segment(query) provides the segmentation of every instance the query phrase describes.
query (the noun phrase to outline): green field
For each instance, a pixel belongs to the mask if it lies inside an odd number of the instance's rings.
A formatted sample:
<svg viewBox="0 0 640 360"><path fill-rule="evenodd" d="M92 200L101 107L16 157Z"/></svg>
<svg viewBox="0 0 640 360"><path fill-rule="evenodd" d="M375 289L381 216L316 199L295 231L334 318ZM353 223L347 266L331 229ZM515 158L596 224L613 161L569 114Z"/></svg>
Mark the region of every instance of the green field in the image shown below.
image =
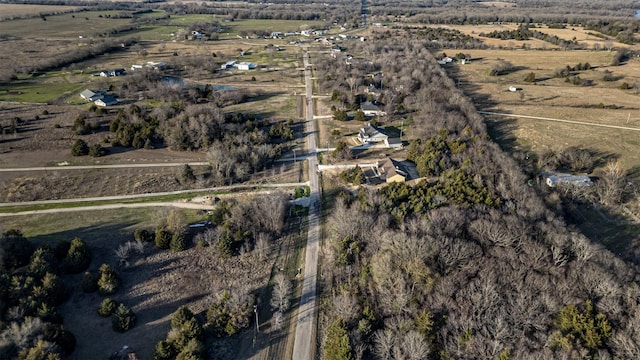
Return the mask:
<svg viewBox="0 0 640 360"><path fill-rule="evenodd" d="M0 101L28 102L45 103L52 101L68 93L78 91L85 86L82 84L68 82L64 77L56 76L47 76L46 79L19 80L6 84L0 86Z"/></svg>

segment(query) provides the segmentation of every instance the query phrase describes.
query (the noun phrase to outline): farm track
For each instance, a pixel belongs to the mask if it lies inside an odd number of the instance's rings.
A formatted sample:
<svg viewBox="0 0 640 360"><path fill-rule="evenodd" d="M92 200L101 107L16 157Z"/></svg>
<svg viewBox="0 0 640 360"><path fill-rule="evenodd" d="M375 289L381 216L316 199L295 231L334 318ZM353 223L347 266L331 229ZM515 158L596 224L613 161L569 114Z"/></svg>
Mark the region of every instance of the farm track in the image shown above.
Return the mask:
<svg viewBox="0 0 640 360"><path fill-rule="evenodd" d="M534 116L514 114L482 111L477 112L484 115L490 115L512 117L528 119L548 121L565 123L598 127L626 130L635 131L640 131L640 128L636 128L628 127L613 125L601 124L579 121L551 118Z"/></svg>

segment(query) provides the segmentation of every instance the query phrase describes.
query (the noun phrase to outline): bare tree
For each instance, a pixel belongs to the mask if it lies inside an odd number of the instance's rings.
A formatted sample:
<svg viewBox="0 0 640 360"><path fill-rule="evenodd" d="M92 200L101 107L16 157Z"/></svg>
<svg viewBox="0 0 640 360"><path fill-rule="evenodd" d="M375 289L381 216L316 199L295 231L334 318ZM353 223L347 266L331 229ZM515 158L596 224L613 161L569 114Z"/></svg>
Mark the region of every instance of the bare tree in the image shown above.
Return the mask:
<svg viewBox="0 0 640 360"><path fill-rule="evenodd" d="M278 273L274 278L274 287L272 292L271 305L273 308L280 312L284 312L288 309L290 305L290 301L292 290L291 282L287 279L283 273Z"/></svg>
<svg viewBox="0 0 640 360"><path fill-rule="evenodd" d="M422 335L416 331L412 330L407 334L404 337L401 345L406 356L406 359L411 360L422 360L427 359L430 351L429 347L427 343Z"/></svg>
<svg viewBox="0 0 640 360"><path fill-rule="evenodd" d="M622 202L622 197L626 183L625 176L619 161L615 160L607 163L601 178L596 185L596 191L599 197L600 201L603 205L618 205Z"/></svg>
<svg viewBox="0 0 640 360"><path fill-rule="evenodd" d="M395 341L395 337L391 329L386 329L384 330L379 330L374 333L374 349L377 356L382 360L392 360L392 350L394 347Z"/></svg>

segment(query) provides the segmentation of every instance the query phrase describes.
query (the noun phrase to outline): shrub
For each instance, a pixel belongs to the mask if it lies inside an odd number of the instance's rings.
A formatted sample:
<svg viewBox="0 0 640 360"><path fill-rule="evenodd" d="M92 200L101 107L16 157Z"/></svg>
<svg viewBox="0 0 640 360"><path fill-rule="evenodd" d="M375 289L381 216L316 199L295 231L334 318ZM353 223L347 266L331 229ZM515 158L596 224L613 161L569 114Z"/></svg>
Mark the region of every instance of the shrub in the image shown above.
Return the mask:
<svg viewBox="0 0 640 360"><path fill-rule="evenodd" d="M620 86L620 89L625 90L631 89L630 88L630 87L628 83L627 82L623 82Z"/></svg>
<svg viewBox="0 0 640 360"><path fill-rule="evenodd" d="M136 319L135 315L132 310L126 307L122 304L120 304L115 311L112 318L112 327L114 331L119 332L125 332L132 328L135 324Z"/></svg>
<svg viewBox="0 0 640 360"><path fill-rule="evenodd" d="M156 344L153 357L153 360L170 360L175 358L176 351L173 345L170 341L165 340L161 340Z"/></svg>
<svg viewBox="0 0 640 360"><path fill-rule="evenodd" d="M72 240L68 251L63 261L63 267L66 272L74 274L78 273L85 270L91 263L92 255L91 251L87 244L82 240L77 237Z"/></svg>
<svg viewBox="0 0 640 360"><path fill-rule="evenodd" d="M134 239L137 241L145 242L149 242L153 240L153 236L148 230L144 229L136 229L134 232Z"/></svg>
<svg viewBox="0 0 640 360"><path fill-rule="evenodd" d="M103 317L107 317L113 315L118 307L118 303L112 299L110 298L105 298L101 303L99 306L98 310L98 314Z"/></svg>
<svg viewBox="0 0 640 360"><path fill-rule="evenodd" d="M172 236L171 234L166 227L161 227L157 229L156 228L155 237L155 244L157 248L162 249L169 249L171 240L172 240Z"/></svg>
<svg viewBox="0 0 640 360"><path fill-rule="evenodd" d="M99 270L100 274L98 281L98 288L99 292L103 295L109 295L114 294L117 290L119 284L116 273L110 266L106 264L102 264Z"/></svg>
<svg viewBox="0 0 640 360"><path fill-rule="evenodd" d="M87 144L84 140L80 139L78 139L74 144L71 150L72 157L73 156L83 156L89 154L89 148Z"/></svg>
<svg viewBox="0 0 640 360"><path fill-rule="evenodd" d="M535 82L536 80L535 73L531 72L524 78L525 83L526 82Z"/></svg>
<svg viewBox="0 0 640 360"><path fill-rule="evenodd" d="M107 152L105 148L104 148L99 144L93 144L89 149L89 150L88 154L92 157L100 157L106 155Z"/></svg>
<svg viewBox="0 0 640 360"><path fill-rule="evenodd" d="M185 322L194 318L193 312L186 306L182 306L172 315L171 324L171 329L180 329Z"/></svg>
<svg viewBox="0 0 640 360"><path fill-rule="evenodd" d="M83 277L82 284L82 290L86 293L90 293L94 292L98 290L98 278L93 274L89 272L85 272Z"/></svg>
<svg viewBox="0 0 640 360"><path fill-rule="evenodd" d="M174 252L178 252L186 250L187 246L187 243L185 238L182 234L178 233L174 233L172 236L170 243L170 249Z"/></svg>

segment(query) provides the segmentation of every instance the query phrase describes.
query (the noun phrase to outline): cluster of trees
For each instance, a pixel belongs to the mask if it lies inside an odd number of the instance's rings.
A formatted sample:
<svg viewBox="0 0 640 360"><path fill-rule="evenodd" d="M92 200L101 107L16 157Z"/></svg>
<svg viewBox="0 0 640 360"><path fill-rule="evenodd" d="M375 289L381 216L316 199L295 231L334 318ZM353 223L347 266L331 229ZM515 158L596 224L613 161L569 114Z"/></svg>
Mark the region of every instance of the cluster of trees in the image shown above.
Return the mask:
<svg viewBox="0 0 640 360"><path fill-rule="evenodd" d="M233 204L225 201L219 202L211 215L211 220L214 227L197 236L196 241L214 249L220 257L230 257L254 249L263 252L272 238L281 234L284 228L287 196L283 193L275 193L270 195L256 196Z"/></svg>
<svg viewBox="0 0 640 360"><path fill-rule="evenodd" d="M105 298L98 307L98 314L103 317L112 317L112 329L117 332L125 332L132 328L135 325L136 319L134 312L123 304L119 304L110 298Z"/></svg>
<svg viewBox="0 0 640 360"><path fill-rule="evenodd" d="M355 185L359 185L365 183L365 177L363 171L357 164L354 168L346 170L340 173L340 179L348 183Z"/></svg>
<svg viewBox="0 0 640 360"><path fill-rule="evenodd" d="M161 340L156 344L153 359L156 360L170 360L174 359L181 360L194 360L205 359L204 331L201 323L198 319L188 307L182 306L172 315L171 322L171 329L165 340Z"/></svg>
<svg viewBox="0 0 640 360"><path fill-rule="evenodd" d="M254 296L230 291L223 291L220 295L218 300L209 307L206 314L207 323L214 336L219 337L231 336L235 334L239 331L249 326L251 322L255 300Z"/></svg>
<svg viewBox="0 0 640 360"><path fill-rule="evenodd" d="M74 143L71 150L71 156L83 156L88 155L92 157L99 157L103 156L107 154L107 150L99 144L94 144L90 146L87 143L87 142L81 139L77 139Z"/></svg>
<svg viewBox="0 0 640 360"><path fill-rule="evenodd" d="M636 328L640 325L639 289L633 282L634 270L599 244L568 228L564 221L547 208L516 163L489 140L483 120L437 64L422 40L378 39L375 44L358 44L361 51L371 51L390 87L415 82L415 91L404 94L403 105L413 116L414 135L421 140L412 150L412 157L426 165L423 171L439 176L413 187L394 183L381 191L363 190L355 198L345 192L332 211L326 245L321 286L335 290L324 295L327 306L321 319L325 357L334 359L367 358L383 359L396 358L422 359L431 358L580 358L633 357L640 349Z"/></svg>
<svg viewBox="0 0 640 360"><path fill-rule="evenodd" d="M63 327L63 319L57 308L67 299L68 291L59 274L64 272L69 273L77 273L83 271L91 261L91 252L84 242L77 238L70 242L62 241L54 248L44 245L37 248L17 230L9 230L0 235L0 320L0 358L15 359L61 359L72 352L75 347L75 337Z"/></svg>
<svg viewBox="0 0 640 360"><path fill-rule="evenodd" d="M421 27L414 27L406 26L402 29L410 31L416 37L431 41L430 47L435 48L453 48L458 49L462 48L467 49L482 49L488 47L483 42L469 35L465 34L458 30L439 27L429 27L425 28Z"/></svg>
<svg viewBox="0 0 640 360"><path fill-rule="evenodd" d="M575 40L567 40L557 37L559 36L546 34L542 32L530 29L530 25L526 24L522 24L515 30L493 31L489 33L480 33L479 35L484 37L495 38L505 40L529 40L530 38L534 38L545 41L564 48L577 49L586 46L580 44Z"/></svg>
<svg viewBox="0 0 640 360"><path fill-rule="evenodd" d="M582 71L591 70L591 65L587 62L583 63L578 63L577 65L573 66L567 65L563 68L557 69L554 72L554 77L568 77L578 71Z"/></svg>

